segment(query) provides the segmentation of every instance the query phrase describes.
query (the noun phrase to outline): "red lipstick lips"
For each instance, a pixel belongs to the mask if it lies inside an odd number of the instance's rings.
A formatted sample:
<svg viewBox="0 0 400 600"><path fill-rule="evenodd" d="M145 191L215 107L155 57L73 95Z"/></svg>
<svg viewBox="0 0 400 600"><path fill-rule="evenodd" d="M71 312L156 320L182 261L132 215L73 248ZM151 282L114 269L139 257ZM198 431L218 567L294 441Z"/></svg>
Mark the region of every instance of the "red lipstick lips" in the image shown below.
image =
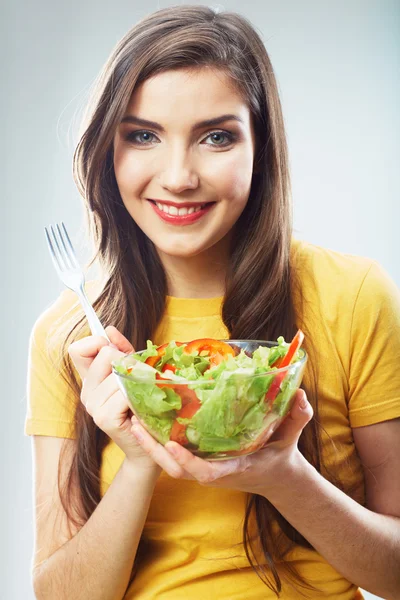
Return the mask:
<svg viewBox="0 0 400 600"><path fill-rule="evenodd" d="M200 219L211 210L215 203L214 202L204 203L185 202L177 203L169 201L161 201L151 200L152 207L156 213L161 219L170 224L181 225L188 225L198 221ZM182 208L196 208L200 206L203 207L198 211L183 215L166 213L157 206L156 202L163 205L176 207L177 209Z"/></svg>

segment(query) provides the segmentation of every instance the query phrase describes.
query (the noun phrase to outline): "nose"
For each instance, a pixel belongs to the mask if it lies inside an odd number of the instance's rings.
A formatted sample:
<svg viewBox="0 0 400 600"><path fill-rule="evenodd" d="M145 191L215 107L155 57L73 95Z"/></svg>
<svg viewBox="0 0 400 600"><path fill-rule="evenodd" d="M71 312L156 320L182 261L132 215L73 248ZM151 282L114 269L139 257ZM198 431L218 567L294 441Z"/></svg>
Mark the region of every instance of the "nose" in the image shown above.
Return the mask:
<svg viewBox="0 0 400 600"><path fill-rule="evenodd" d="M181 193L187 190L193 190L197 188L199 184L199 177L189 153L182 148L170 148L167 152L164 160L159 178L161 186L172 193Z"/></svg>

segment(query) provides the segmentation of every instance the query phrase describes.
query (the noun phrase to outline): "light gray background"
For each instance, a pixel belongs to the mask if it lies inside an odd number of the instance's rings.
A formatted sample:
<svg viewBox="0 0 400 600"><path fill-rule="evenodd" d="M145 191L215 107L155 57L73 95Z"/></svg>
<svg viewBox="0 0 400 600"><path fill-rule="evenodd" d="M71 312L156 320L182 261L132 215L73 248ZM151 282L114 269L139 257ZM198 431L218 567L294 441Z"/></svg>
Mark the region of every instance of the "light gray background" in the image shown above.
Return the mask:
<svg viewBox="0 0 400 600"><path fill-rule="evenodd" d="M91 84L115 43L143 15L174 2L115 0L52 2L15 0L2 7L3 78L1 101L2 128L1 161L2 168L1 229L3 295L2 359L3 405L1 518L2 522L2 598L9 600L32 599L29 571L32 543L32 489L30 441L22 435L25 413L26 362L29 332L36 318L61 290L46 250L42 226L63 219L79 243L81 222L81 205L71 177L71 159L74 142L74 116L78 115ZM400 163L400 88L399 69L400 47L400 2L385 0L368 1L340 0L332 2L284 0L228 1L219 7L244 13L261 30L279 81L288 133L292 170L297 237L341 251L368 256L377 259L400 285L398 226L400 220L398 167Z"/></svg>

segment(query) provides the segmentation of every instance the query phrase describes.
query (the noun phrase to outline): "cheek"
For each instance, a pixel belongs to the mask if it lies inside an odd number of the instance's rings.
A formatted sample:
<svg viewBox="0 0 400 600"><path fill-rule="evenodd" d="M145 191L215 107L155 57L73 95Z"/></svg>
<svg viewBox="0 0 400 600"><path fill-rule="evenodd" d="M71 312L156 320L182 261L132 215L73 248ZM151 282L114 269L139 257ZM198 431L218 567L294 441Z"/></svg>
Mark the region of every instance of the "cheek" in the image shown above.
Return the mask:
<svg viewBox="0 0 400 600"><path fill-rule="evenodd" d="M217 176L214 175L216 183L218 187L220 197L226 199L232 204L236 204L242 207L247 201L250 190L252 177L252 162L245 158L227 162L225 165L220 165Z"/></svg>
<svg viewBox="0 0 400 600"><path fill-rule="evenodd" d="M114 155L114 170L118 186L122 197L128 193L130 194L141 189L151 177L151 162L144 160L136 161L129 152L120 152L116 151Z"/></svg>

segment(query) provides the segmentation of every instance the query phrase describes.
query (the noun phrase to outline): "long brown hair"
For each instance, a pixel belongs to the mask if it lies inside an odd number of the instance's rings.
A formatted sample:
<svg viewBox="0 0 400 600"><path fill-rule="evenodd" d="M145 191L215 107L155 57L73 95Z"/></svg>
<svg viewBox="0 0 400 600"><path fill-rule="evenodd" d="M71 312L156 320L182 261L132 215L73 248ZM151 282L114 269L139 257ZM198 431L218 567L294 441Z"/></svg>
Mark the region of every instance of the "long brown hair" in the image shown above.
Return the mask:
<svg viewBox="0 0 400 600"><path fill-rule="evenodd" d="M222 315L232 338L275 339L282 334L289 340L297 329L300 313L295 314L293 296L296 288L295 273L290 260L292 225L287 150L282 112L273 69L262 41L250 23L238 14L226 12L218 13L204 6L179 6L158 11L144 19L129 31L114 49L97 82L85 128L74 155L75 180L86 205L90 232L95 245L97 259L105 276L105 284L95 304L95 308L104 324L113 324L139 349L151 338L164 313L167 290L166 276L154 246L129 215L121 200L113 168L113 138L133 92L139 84L151 76L170 69L211 67L225 70L250 107L257 138L254 175L248 202L234 230ZM265 498L251 494L244 518L243 541L246 554L257 575L278 595L282 587L280 574L295 582L298 587L311 587L285 561L285 555L293 545L312 546L277 511ZM109 439L94 423L78 401L75 419L76 448L67 486L59 490L69 521L81 526L90 517L100 500L100 469L102 452ZM308 389L308 396L313 406L315 417L306 427L300 439L300 450L317 470L321 471L321 439L318 421L318 404L315 390ZM71 328L62 349L66 378L79 399L80 388L66 350L71 341L82 335L86 324L83 318ZM272 536L271 522L279 522L282 535L278 540ZM73 503L72 490L75 484L80 491L79 506ZM256 536L251 534L251 519L256 524ZM311 355L310 366L314 363L311 346L305 346Z"/></svg>

